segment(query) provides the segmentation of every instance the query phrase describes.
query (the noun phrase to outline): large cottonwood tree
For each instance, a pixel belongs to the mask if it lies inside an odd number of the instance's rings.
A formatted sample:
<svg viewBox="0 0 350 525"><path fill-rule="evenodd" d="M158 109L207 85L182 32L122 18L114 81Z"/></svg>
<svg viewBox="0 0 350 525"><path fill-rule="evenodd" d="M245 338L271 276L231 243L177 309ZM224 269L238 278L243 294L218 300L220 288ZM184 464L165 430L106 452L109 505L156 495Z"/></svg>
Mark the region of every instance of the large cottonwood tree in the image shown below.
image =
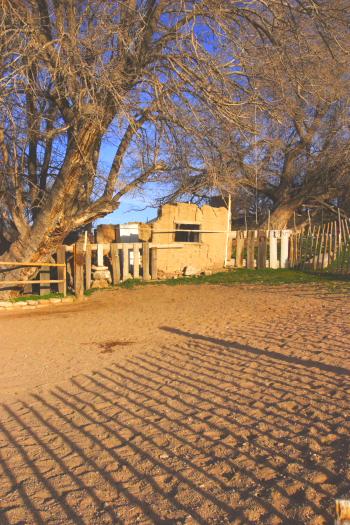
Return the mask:
<svg viewBox="0 0 350 525"><path fill-rule="evenodd" d="M206 119L224 122L232 129L244 133L252 133L252 124L247 116L253 103L268 111L272 100L257 91L259 70L251 55L269 46L269 52L287 61L291 50L282 43L286 37L290 45L302 42L311 25L329 45L330 1L278 0L265 1L177 0L0 0L0 260L34 261L47 259L68 233L116 209L122 196L150 180L161 179L175 171L189 173L200 166L201 159L194 159L190 146L191 137L210 133L202 127ZM107 167L103 162L107 139L115 144L114 156ZM28 270L20 270L21 277L28 275Z"/></svg>

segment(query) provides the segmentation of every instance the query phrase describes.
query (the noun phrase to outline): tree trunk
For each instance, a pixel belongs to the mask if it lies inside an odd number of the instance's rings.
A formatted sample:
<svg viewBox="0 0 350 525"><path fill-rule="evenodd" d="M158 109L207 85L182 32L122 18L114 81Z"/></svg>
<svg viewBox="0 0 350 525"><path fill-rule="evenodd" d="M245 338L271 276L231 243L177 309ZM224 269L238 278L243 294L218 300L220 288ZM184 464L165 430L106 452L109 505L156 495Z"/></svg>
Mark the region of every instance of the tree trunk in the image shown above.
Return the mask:
<svg viewBox="0 0 350 525"><path fill-rule="evenodd" d="M276 230L288 228L291 224L295 210L303 203L303 199L290 198L290 199L280 202L271 213L270 218L270 229L274 229ZM267 218L261 226L267 228L268 226L268 220Z"/></svg>

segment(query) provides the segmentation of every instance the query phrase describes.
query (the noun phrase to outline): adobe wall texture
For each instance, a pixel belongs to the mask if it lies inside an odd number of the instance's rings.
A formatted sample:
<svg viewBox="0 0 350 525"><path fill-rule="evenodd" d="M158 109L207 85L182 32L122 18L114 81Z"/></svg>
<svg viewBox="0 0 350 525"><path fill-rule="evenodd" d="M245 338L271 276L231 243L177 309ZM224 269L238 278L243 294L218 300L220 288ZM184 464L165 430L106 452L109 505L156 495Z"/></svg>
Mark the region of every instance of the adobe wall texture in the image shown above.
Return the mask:
<svg viewBox="0 0 350 525"><path fill-rule="evenodd" d="M182 203L164 205L161 209L159 218L152 224L152 242L167 244L173 243L174 248L157 249L157 264L159 276L169 276L183 273L185 267L190 266L199 271L220 269L224 267L225 257L228 210L223 207L217 208L205 205L201 208L193 204ZM220 231L225 233L200 233L199 243L174 243L175 233L171 232L167 233L157 233L157 230L175 230L177 223L191 223L200 225L200 230ZM176 244L182 244L183 248L175 248Z"/></svg>

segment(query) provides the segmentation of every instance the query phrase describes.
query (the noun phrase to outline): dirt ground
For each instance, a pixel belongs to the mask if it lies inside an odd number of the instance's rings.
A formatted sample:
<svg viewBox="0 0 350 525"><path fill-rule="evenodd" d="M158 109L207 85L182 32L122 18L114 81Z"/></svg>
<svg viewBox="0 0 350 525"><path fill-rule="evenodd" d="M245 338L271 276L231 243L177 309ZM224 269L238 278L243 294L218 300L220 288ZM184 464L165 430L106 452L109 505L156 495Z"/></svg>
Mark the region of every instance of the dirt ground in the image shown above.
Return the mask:
<svg viewBox="0 0 350 525"><path fill-rule="evenodd" d="M335 497L350 497L350 473L347 453L349 442L350 296L329 294L313 287L183 286L172 287L163 285L98 293L82 304L65 305L26 312L0 313L0 524L157 524L161 525L192 524L333 524Z"/></svg>

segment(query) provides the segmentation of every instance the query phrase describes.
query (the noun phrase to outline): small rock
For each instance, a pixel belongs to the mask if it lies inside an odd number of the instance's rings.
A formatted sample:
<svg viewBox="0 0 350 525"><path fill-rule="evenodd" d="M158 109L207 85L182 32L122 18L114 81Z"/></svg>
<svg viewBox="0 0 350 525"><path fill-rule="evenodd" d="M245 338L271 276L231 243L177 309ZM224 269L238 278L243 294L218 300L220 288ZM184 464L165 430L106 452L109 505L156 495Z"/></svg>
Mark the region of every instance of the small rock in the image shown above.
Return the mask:
<svg viewBox="0 0 350 525"><path fill-rule="evenodd" d="M27 303L29 306L35 306L39 304L39 301L35 300L28 300Z"/></svg>
<svg viewBox="0 0 350 525"><path fill-rule="evenodd" d="M95 271L93 275L93 280L100 280L102 279L111 280L111 275L109 270L102 270L98 269L100 270Z"/></svg>
<svg viewBox="0 0 350 525"><path fill-rule="evenodd" d="M38 301L40 305L46 305L50 303L50 300L48 299L41 299Z"/></svg>
<svg viewBox="0 0 350 525"><path fill-rule="evenodd" d="M109 282L105 279L100 279L92 282L92 288L108 288L109 286Z"/></svg>
<svg viewBox="0 0 350 525"><path fill-rule="evenodd" d="M50 298L49 301L51 304L57 304L61 303L61 299L59 298Z"/></svg>
<svg viewBox="0 0 350 525"><path fill-rule="evenodd" d="M27 301L16 301L18 302L14 302L13 305L13 306L18 307L28 306L26 305L28 304Z"/></svg>

